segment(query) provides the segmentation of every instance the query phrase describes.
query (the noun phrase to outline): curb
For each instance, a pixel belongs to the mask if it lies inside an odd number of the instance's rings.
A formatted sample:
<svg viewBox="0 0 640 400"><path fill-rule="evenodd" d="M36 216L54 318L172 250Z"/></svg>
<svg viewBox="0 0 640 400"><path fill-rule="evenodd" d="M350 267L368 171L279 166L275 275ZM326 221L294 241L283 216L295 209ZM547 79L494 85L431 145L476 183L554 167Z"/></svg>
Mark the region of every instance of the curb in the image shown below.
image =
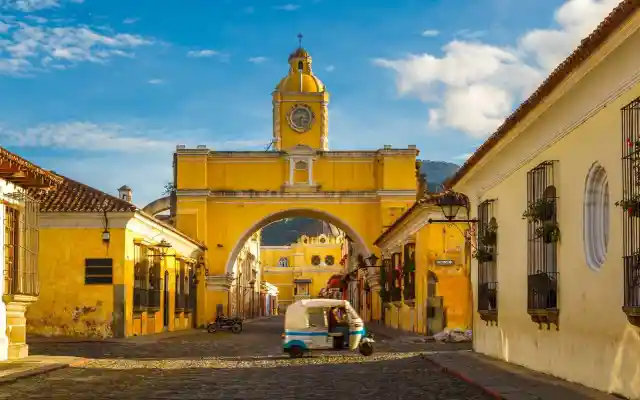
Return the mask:
<svg viewBox="0 0 640 400"><path fill-rule="evenodd" d="M67 368L72 367L78 367L84 365L91 360L84 358L72 362L66 363L56 363L49 365L45 365L29 370L13 374L0 378L0 385L9 384L21 379L32 377Z"/></svg>
<svg viewBox="0 0 640 400"><path fill-rule="evenodd" d="M496 391L485 386L473 380L467 376L457 371L447 367L439 363L428 357L428 355L423 354L422 357L426 360L436 365L444 372L461 380L466 383L479 389L488 395L495 399L500 400L506 400L506 398Z"/></svg>

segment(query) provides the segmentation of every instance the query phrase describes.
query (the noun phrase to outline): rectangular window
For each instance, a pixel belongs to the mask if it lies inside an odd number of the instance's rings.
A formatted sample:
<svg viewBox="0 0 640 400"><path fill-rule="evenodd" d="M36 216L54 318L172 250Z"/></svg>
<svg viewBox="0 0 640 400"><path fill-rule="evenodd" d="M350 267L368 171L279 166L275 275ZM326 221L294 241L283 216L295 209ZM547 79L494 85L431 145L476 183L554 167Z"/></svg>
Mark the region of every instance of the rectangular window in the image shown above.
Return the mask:
<svg viewBox="0 0 640 400"><path fill-rule="evenodd" d="M5 283L4 290L5 294L13 294L14 282L17 277L18 271L19 249L18 245L19 241L19 211L16 209L8 206L4 206L4 252L5 256L4 265L4 275Z"/></svg>
<svg viewBox="0 0 640 400"><path fill-rule="evenodd" d="M5 285L5 294L18 294L30 296L38 296L39 292L38 265L38 203L24 192L17 192L6 195L17 202L16 206L4 205L4 221L3 221L5 245L5 269L4 273Z"/></svg>
<svg viewBox="0 0 640 400"><path fill-rule="evenodd" d="M474 254L478 264L478 310L483 320L488 321L489 320L496 321L497 307L497 293L498 289L497 274L497 224L494 213L494 200L486 200L479 204L478 209L478 229L477 248Z"/></svg>
<svg viewBox="0 0 640 400"><path fill-rule="evenodd" d="M624 296L623 310L627 315L630 322L640 326L640 228L639 222L640 218L640 97L621 109L622 129L622 179L623 189L622 198L617 204L624 208L623 222Z"/></svg>
<svg viewBox="0 0 640 400"><path fill-rule="evenodd" d="M528 283L528 310L534 322L547 324L552 323L557 325L558 309L558 268L557 264L558 254L559 225L557 218L557 204L558 198L554 184L554 167L555 161L545 161L534 168L527 173L527 206L524 215L528 222Z"/></svg>
<svg viewBox="0 0 640 400"><path fill-rule="evenodd" d="M113 258L87 258L85 261L85 284L113 284Z"/></svg>

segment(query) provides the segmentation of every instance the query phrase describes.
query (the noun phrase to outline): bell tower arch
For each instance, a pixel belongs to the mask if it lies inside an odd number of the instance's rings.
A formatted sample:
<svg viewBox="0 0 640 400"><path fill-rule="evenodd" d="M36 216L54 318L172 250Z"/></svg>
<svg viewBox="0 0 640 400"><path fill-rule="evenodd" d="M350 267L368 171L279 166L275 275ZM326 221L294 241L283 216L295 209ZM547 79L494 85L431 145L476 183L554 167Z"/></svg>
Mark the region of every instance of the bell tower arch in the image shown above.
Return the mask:
<svg viewBox="0 0 640 400"><path fill-rule="evenodd" d="M275 150L286 150L301 145L307 146L316 150L328 150L328 109L329 95L323 83L312 73L312 59L308 52L302 47L302 35L298 34L299 46L288 58L289 70L287 74L279 83L272 94L273 104L273 146Z"/></svg>

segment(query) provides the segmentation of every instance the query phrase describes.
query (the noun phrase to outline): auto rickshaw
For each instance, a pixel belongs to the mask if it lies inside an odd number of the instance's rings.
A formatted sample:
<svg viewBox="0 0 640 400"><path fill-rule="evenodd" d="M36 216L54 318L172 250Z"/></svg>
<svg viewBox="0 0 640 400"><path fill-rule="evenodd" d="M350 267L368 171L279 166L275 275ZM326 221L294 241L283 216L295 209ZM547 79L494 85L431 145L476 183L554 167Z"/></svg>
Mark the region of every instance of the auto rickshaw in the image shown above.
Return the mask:
<svg viewBox="0 0 640 400"><path fill-rule="evenodd" d="M347 346L350 350L358 350L363 356L369 356L373 354L374 346L373 336L366 331L363 321L348 301L335 299L305 299L293 303L286 309L283 338L283 351L293 358L301 357L315 350L340 350ZM332 324L332 314L338 311L342 313L342 319L336 324Z"/></svg>

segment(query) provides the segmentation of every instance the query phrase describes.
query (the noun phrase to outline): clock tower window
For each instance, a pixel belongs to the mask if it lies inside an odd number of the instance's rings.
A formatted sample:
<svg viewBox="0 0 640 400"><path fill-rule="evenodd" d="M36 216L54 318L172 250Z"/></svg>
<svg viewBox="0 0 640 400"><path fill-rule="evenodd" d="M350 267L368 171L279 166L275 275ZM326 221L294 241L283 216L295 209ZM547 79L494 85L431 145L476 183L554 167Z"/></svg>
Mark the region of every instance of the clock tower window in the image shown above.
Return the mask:
<svg viewBox="0 0 640 400"><path fill-rule="evenodd" d="M293 158L289 160L290 164L290 172L289 185L313 185L312 164L312 160L307 158L303 159L297 158Z"/></svg>

